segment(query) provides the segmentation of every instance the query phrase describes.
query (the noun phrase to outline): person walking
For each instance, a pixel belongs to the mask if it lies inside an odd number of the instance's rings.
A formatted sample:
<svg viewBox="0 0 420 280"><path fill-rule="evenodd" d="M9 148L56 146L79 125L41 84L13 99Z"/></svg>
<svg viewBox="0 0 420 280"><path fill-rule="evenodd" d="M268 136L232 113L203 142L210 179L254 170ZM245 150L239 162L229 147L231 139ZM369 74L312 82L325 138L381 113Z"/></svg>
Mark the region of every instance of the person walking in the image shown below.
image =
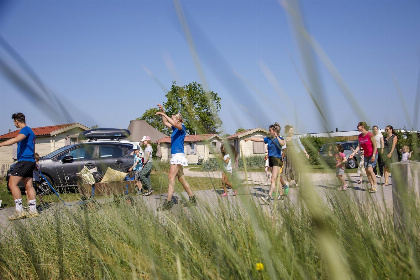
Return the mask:
<svg viewBox="0 0 420 280"><path fill-rule="evenodd" d="M384 140L384 173L385 181L384 186L388 185L389 176L391 172L391 164L396 162L398 161L398 157L397 153L396 146L398 139L394 132L393 126L389 125L385 127L385 130L386 136Z"/></svg>
<svg viewBox="0 0 420 280"><path fill-rule="evenodd" d="M344 149L341 144L337 144L335 148L333 150L333 146L330 146L331 149L329 151L329 156L334 156L334 157L336 161L336 176L338 179L341 185L338 190L343 190L343 191L347 190L348 186L345 181L344 176L343 178L345 171L345 165L347 161L346 157L344 153Z"/></svg>
<svg viewBox="0 0 420 280"><path fill-rule="evenodd" d="M19 134L15 137L0 143L0 146L8 146L18 143L17 152L17 163L15 163L11 169L9 181L9 188L13 196L15 203L15 211L13 215L9 216L9 220L14 220L29 217L37 217L39 214L36 208L36 193L33 184L33 172L36 166L35 159L35 140L36 138L34 133L30 127L26 125L25 115L22 113L16 113L12 115L12 117L15 127L20 129ZM29 209L27 212L23 210L22 197L18 184L22 180L26 191Z"/></svg>
<svg viewBox="0 0 420 280"><path fill-rule="evenodd" d="M381 178L383 175L383 166L384 164L383 159L384 139L382 133L379 131L378 126L374 125L372 128L372 131L375 137L376 144L377 148L377 165L375 169L374 167L374 171L377 178Z"/></svg>
<svg viewBox="0 0 420 280"><path fill-rule="evenodd" d="M164 203L158 210L167 210L171 209L173 205L172 198L174 192L175 184L175 177L177 177L179 181L182 185L184 189L187 193L189 197L189 203L194 206L197 205L196 198L191 189L189 184L184 176L183 169L184 166L188 166L188 162L185 156L184 149L184 141L186 134L186 128L183 122L183 118L180 113L176 114L170 117L165 114L162 104L158 104L159 111L155 115L161 116L163 121L164 125L172 129L171 142L171 153L172 157L170 161L170 167L168 176L169 182L167 199Z"/></svg>
<svg viewBox="0 0 420 280"><path fill-rule="evenodd" d="M371 186L369 190L370 193L375 193L377 190L377 182L375 174L373 169L376 165L376 153L377 151L375 138L373 134L368 131L369 127L365 122L359 122L357 126L358 131L361 132L358 137L358 145L350 155L348 159L352 159L357 152L362 148L364 152L364 163L367 176Z"/></svg>
<svg viewBox="0 0 420 280"><path fill-rule="evenodd" d="M234 190L232 182L230 182L230 177L231 179L233 171L232 164L232 156L236 163L237 154L236 151L232 145L228 145L228 149L227 149L225 144L222 144L220 150L221 148L221 153L220 158L222 159L223 163L222 184L223 190L224 188L224 193L219 196L224 197L228 197L226 185L230 187L233 191L233 195L234 197L237 193L238 192ZM232 154L233 156L230 155Z"/></svg>
<svg viewBox="0 0 420 280"><path fill-rule="evenodd" d="M294 180L297 187L298 186L299 180L299 175L296 169L296 162L299 158L298 156L303 152L309 160L309 155L298 137L294 135L294 127L290 125L285 125L285 132L286 134L285 139L287 147L283 149L283 153L284 157L283 156L284 165L283 170L285 177L286 181Z"/></svg>
<svg viewBox="0 0 420 280"><path fill-rule="evenodd" d="M150 177L153 164L152 163L152 157L153 149L151 143L151 138L148 136L144 136L141 140L146 147L145 146L144 153L143 162L143 166L140 173L140 178L143 188L144 193L143 194L144 196L148 196L152 194L153 190L151 185L151 181Z"/></svg>
<svg viewBox="0 0 420 280"><path fill-rule="evenodd" d="M271 186L268 195L261 197L262 200L267 203L271 202L273 193L276 187L276 182L279 175L280 167L283 166L282 155L282 146L284 146L286 142L285 142L284 138L279 136L281 128L277 122L274 124L269 126L270 137L261 138L255 137L251 137L244 140L247 141L263 142L268 144L268 149L269 165L272 169L271 182ZM284 195L288 195L289 188L280 176L280 181L284 190ZM282 195L279 195L278 199L282 199Z"/></svg>

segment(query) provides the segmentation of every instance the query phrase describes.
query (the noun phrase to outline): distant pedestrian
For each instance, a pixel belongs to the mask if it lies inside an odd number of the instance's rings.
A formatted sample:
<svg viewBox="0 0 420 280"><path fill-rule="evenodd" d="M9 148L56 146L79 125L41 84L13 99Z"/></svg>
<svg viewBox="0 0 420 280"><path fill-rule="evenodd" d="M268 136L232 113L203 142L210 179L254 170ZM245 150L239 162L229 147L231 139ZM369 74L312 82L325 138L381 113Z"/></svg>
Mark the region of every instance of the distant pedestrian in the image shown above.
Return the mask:
<svg viewBox="0 0 420 280"><path fill-rule="evenodd" d="M144 150L143 165L142 169L140 172L140 178L143 188L144 192L143 194L144 196L148 196L152 194L153 190L151 185L151 181L150 177L153 164L152 161L152 157L153 149L151 143L151 138L148 136L144 136L141 141L146 146Z"/></svg>
<svg viewBox="0 0 420 280"><path fill-rule="evenodd" d="M15 213L9 217L9 220L14 220L26 217L33 217L40 216L36 208L36 193L33 184L33 172L35 168L35 135L31 128L26 125L25 115L22 113L16 113L12 115L15 127L20 129L19 134L15 137L0 143L0 146L9 146L18 143L17 152L17 156L18 162L14 164L11 170L11 175L9 179L9 188L15 200ZM21 193L18 184L22 179L27 195L29 210L30 211L26 212L23 209Z"/></svg>
<svg viewBox="0 0 420 280"><path fill-rule="evenodd" d="M237 193L237 192L234 188L232 183L231 180L233 174L232 159L232 157L236 163L237 154L235 149L232 145L228 145L222 144L220 150L221 148L221 153L220 158L222 159L223 163L222 184L223 190L224 188L224 193L220 196L223 197L228 197L226 185L230 187L233 191L233 195L234 197Z"/></svg>
<svg viewBox="0 0 420 280"><path fill-rule="evenodd" d="M385 181L384 186L388 186L389 175L391 172L391 164L397 162L398 160L398 156L396 148L396 146L398 139L394 132L393 126L389 125L385 127L386 136L384 140L384 173Z"/></svg>
<svg viewBox="0 0 420 280"><path fill-rule="evenodd" d="M189 197L189 202L192 206L197 204L196 198L191 189L189 184L186 180L184 176L183 169L184 166L188 166L188 162L185 156L184 149L184 141L186 134L186 128L183 122L183 118L181 114L176 114L170 117L165 114L162 104L157 104L160 110L155 114L162 117L164 125L172 129L171 142L171 153L172 157L170 161L170 167L168 176L169 182L167 199L162 206L157 209L162 210L167 210L171 209L173 205L172 198L174 192L175 186L175 177L178 177L179 182L181 183L184 189L187 193Z"/></svg>
<svg viewBox="0 0 420 280"><path fill-rule="evenodd" d="M401 161L404 162L408 162L410 158L411 160L411 156L413 152L414 151L410 151L409 147L406 145L404 145L401 152L402 152L402 157Z"/></svg>
<svg viewBox="0 0 420 280"><path fill-rule="evenodd" d="M336 147L330 146L329 155L330 156L334 156L334 157L336 161L336 175L342 185L339 188L339 190L343 190L345 191L348 187L348 186L345 181L344 176L345 169L345 165L347 161L346 157L344 153L344 149L341 144L337 144Z"/></svg>
<svg viewBox="0 0 420 280"><path fill-rule="evenodd" d="M283 172L285 176L286 181L294 180L297 186L299 182L299 174L296 166L299 165L299 156L303 153L305 154L306 158L310 158L305 148L298 137L294 135L294 127L290 125L285 125L285 131L286 135L285 137L286 145L287 145L285 149L283 149L283 156L284 154L283 161L284 161Z"/></svg>
<svg viewBox="0 0 420 280"><path fill-rule="evenodd" d="M268 153L267 144L265 144L265 155L264 159L265 163L265 171L267 180L265 184L266 185L268 185L269 181L270 183L271 181L272 168L269 166L269 162Z"/></svg>
<svg viewBox="0 0 420 280"><path fill-rule="evenodd" d="M276 182L279 175L280 168L283 166L282 155L282 146L284 146L286 142L285 142L284 138L279 136L281 128L277 122L274 124L269 126L270 137L260 138L256 137L252 137L244 140L247 141L263 142L268 144L268 149L269 165L272 169L271 182L271 186L268 195L261 197L262 200L267 203L271 202L273 193L276 188ZM280 195L279 195L278 199L282 199L282 194L287 195L290 188L286 185L281 176L280 177L280 181L282 185L282 189L284 189Z"/></svg>
<svg viewBox="0 0 420 280"><path fill-rule="evenodd" d="M370 193L373 193L377 191L377 183L375 174L373 169L376 165L376 151L377 151L375 138L373 134L368 131L369 127L365 122L359 122L357 126L358 131L362 133L358 137L358 145L351 155L350 154L349 159L353 158L356 153L363 147L364 153L364 164L367 176L371 186L369 190Z"/></svg>
<svg viewBox="0 0 420 280"><path fill-rule="evenodd" d="M374 125L372 129L373 133L374 134L377 148L377 165L374 169L375 174L377 178L381 178L383 176L384 162L383 157L384 143L384 139L382 133L379 131L378 126Z"/></svg>

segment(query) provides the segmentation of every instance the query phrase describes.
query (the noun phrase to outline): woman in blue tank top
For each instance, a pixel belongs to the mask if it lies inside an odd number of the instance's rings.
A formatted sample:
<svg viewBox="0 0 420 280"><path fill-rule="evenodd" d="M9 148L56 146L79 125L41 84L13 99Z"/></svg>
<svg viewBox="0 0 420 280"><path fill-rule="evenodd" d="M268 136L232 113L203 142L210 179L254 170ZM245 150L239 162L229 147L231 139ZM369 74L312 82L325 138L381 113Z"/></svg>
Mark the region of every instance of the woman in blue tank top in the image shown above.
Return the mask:
<svg viewBox="0 0 420 280"><path fill-rule="evenodd" d="M171 142L171 153L172 157L170 163L170 167L168 176L169 182L167 199L162 206L157 209L160 210L167 210L171 209L173 205L172 198L174 192L175 182L175 178L178 177L178 179L189 196L189 201L191 205L197 205L196 199L189 185L184 176L183 170L183 166L188 166L188 163L184 153L184 141L186 134L186 129L183 123L183 119L181 114L176 114L170 117L165 114L162 104L157 104L160 110L155 114L162 117L164 125L172 129Z"/></svg>

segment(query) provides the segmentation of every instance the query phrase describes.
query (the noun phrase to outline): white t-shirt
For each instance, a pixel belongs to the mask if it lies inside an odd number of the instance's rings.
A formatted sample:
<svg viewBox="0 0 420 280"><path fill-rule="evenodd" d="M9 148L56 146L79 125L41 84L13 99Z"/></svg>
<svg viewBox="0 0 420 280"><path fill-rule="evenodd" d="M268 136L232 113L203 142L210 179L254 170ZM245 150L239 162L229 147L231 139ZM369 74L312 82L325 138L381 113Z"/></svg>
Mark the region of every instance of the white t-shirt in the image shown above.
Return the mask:
<svg viewBox="0 0 420 280"><path fill-rule="evenodd" d="M384 147L381 147L381 138L383 138L383 137L382 133L378 133L378 134L374 136L375 138L377 149L382 148Z"/></svg>
<svg viewBox="0 0 420 280"><path fill-rule="evenodd" d="M401 161L403 162L407 162L409 160L409 156L410 154L411 153L407 152L402 154L402 157Z"/></svg>
<svg viewBox="0 0 420 280"><path fill-rule="evenodd" d="M224 169L228 172L232 173L232 169L231 160L229 156L229 154L225 154L227 155L224 155L224 160L223 165L224 163ZM229 159L228 163L226 163L227 158L229 158Z"/></svg>

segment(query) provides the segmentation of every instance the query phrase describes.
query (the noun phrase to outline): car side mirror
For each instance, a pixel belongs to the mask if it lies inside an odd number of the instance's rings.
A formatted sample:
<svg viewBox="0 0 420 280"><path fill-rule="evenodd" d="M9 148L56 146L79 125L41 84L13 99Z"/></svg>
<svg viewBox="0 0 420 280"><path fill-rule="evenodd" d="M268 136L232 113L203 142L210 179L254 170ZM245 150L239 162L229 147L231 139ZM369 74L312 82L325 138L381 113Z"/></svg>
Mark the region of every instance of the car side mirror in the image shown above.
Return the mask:
<svg viewBox="0 0 420 280"><path fill-rule="evenodd" d="M63 163L70 163L74 161L74 160L73 156L69 155L67 155L63 157L62 160Z"/></svg>

